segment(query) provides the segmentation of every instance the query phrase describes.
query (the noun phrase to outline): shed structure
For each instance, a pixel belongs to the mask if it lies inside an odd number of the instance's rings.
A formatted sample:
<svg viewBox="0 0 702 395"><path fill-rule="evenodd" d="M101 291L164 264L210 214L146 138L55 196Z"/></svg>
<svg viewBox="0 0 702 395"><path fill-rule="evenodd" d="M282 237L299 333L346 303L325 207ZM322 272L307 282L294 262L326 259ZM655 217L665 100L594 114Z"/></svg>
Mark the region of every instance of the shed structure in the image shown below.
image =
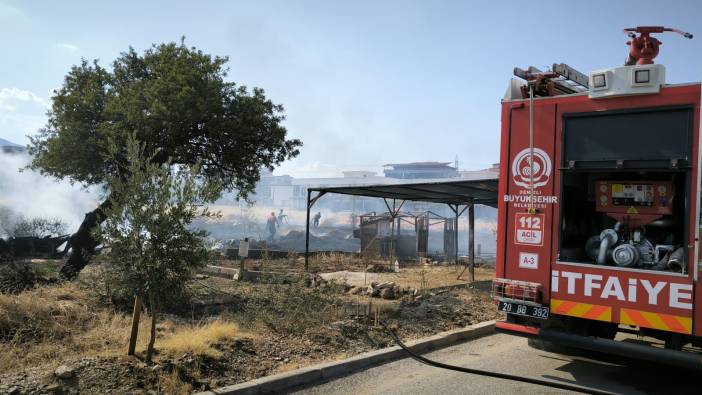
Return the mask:
<svg viewBox="0 0 702 395"><path fill-rule="evenodd" d="M414 182L398 184L374 185L360 185L312 188L308 188L307 195L305 259L305 269L308 268L309 255L310 213L311 209L318 199L329 193L347 195L382 198L391 217L399 215L403 205L407 201L447 204L455 215L452 229L454 233L454 246L458 246L458 219L467 209L469 224L468 257L467 269L470 273L470 281L474 281L474 260L475 256L474 229L474 207L477 203L497 208L498 186L498 178L474 180L455 180L440 182ZM454 260L458 262L458 249L454 248L455 253Z"/></svg>

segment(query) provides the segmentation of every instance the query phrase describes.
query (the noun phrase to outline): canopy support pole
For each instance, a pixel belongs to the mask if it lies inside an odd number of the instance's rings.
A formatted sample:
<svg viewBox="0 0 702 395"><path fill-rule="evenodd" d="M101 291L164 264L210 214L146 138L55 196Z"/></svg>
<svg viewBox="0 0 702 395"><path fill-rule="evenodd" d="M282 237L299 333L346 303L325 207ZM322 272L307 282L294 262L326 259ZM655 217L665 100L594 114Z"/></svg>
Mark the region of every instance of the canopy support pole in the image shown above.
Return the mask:
<svg viewBox="0 0 702 395"><path fill-rule="evenodd" d="M397 219L399 213L402 208L407 201L402 199L398 207L396 203L396 199L392 199L392 208L389 204L387 198L382 198L388 210L390 217L391 225L390 248L390 255L389 257L392 264L396 254L395 247L396 246L395 239L395 223ZM398 220L398 236L399 234L399 229L400 225Z"/></svg>
<svg viewBox="0 0 702 395"><path fill-rule="evenodd" d="M468 236L468 262L456 279L461 279L461 277L466 270L469 270L470 282L475 281L475 274L474 270L475 254L474 231L475 227L474 214L474 206L475 204L472 198L462 212L467 208L468 210L469 233Z"/></svg>
<svg viewBox="0 0 702 395"><path fill-rule="evenodd" d="M475 215L474 203L471 201L468 206L469 233L468 247L469 251L468 263L469 267L470 279L471 283L475 281L475 236L474 232L475 226Z"/></svg>
<svg viewBox="0 0 702 395"><path fill-rule="evenodd" d="M304 268L306 273L309 269L309 245L310 227L309 229L310 221L310 212L312 207L316 202L321 197L327 193L323 191L319 193L312 199L312 189L307 189L306 219L306 220L305 246L305 259Z"/></svg>

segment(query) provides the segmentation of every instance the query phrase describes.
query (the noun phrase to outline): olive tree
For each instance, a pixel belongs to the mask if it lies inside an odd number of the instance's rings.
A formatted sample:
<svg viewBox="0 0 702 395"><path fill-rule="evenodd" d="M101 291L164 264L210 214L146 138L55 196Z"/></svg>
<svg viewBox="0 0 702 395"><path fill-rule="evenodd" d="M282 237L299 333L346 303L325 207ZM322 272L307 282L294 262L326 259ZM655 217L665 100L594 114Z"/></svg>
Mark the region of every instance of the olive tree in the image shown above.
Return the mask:
<svg viewBox="0 0 702 395"><path fill-rule="evenodd" d="M192 276L193 270L206 264L210 255L204 243L205 232L188 227L196 217L210 217L216 215L209 211L206 205L216 199L220 189L218 181L200 176L198 163L191 167L173 166L169 163L156 163L145 152L144 145L131 137L127 142L124 172L130 175L124 178L117 175L109 179L108 183L111 193L111 206L105 210L105 219L98 234L104 245L106 253L106 279L110 289L136 298L135 317L138 316L142 297L146 296L151 314L151 334L146 359L150 361L155 340L155 327L160 306L167 300L181 300L186 291L185 285ZM134 331L130 347L132 353L136 335ZM134 327L139 327L137 317Z"/></svg>
<svg viewBox="0 0 702 395"><path fill-rule="evenodd" d="M282 105L272 103L259 88L248 89L228 80L227 57L212 56L192 47L188 47L182 42L155 45L140 54L132 48L120 55L108 69L101 66L98 61L83 61L68 72L61 87L54 92L46 126L31 137L30 152L33 156L32 167L45 175L85 185L100 185L106 188L105 198L97 208L86 215L78 230L71 237L70 242L73 252L60 272L67 278L73 277L88 263L97 244L92 232L104 219L113 202L107 181L115 177L129 178L130 174L119 171L126 166L125 146L129 135L134 134L142 144L144 152L153 164L169 163L187 167L197 165L198 176L220 179L223 190L236 191L238 197L246 198L260 178L260 169L265 166L271 170L282 162L298 155L301 141L287 138ZM111 156L107 150L111 143L120 148L122 152Z"/></svg>

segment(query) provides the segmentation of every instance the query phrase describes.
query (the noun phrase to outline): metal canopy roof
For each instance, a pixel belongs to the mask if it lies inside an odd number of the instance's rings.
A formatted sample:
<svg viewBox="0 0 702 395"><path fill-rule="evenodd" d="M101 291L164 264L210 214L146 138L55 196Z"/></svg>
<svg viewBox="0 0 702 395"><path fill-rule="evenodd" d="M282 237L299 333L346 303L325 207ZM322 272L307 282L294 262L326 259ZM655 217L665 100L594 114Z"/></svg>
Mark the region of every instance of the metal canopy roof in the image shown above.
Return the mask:
<svg viewBox="0 0 702 395"><path fill-rule="evenodd" d="M497 205L498 179L482 179L478 180L467 180L436 182L426 182L379 185L356 185L332 187L313 187L308 189L322 193L330 193L391 199L460 205L467 204L471 202L496 207Z"/></svg>

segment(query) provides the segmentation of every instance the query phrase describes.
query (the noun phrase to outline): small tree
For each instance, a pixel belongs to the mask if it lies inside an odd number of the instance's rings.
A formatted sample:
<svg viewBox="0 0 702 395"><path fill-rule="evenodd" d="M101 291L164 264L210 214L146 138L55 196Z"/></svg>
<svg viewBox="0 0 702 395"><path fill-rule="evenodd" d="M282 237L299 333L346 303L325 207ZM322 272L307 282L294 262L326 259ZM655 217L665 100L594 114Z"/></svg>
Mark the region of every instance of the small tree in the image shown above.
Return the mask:
<svg viewBox="0 0 702 395"><path fill-rule="evenodd" d="M196 167L171 166L168 162L159 164L145 154L144 146L132 136L127 140L126 155L126 168L122 169L129 177L116 176L110 180L112 207L106 211L106 219L102 226L102 239L107 249L108 263L106 273L108 284L120 293L135 296L135 324L138 328L138 314L141 298L145 295L152 317L150 339L146 356L147 361L151 360L155 338L155 327L160 306L167 300L180 300L186 292L185 284L192 274L193 269L204 266L210 254L204 244L205 231L189 229L188 225L198 216L216 216L206 208L206 204L215 200L221 187L211 180L198 177L200 170ZM130 350L132 352L137 333L133 328Z"/></svg>

